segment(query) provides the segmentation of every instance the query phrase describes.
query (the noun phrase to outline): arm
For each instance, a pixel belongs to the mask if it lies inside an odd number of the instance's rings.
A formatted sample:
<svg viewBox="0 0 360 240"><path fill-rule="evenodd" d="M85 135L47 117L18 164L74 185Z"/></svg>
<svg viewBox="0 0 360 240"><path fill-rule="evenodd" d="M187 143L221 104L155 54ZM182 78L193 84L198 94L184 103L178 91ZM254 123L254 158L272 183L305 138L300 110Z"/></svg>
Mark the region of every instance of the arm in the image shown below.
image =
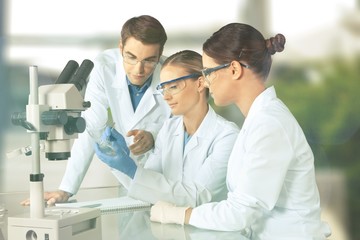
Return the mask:
<svg viewBox="0 0 360 240"><path fill-rule="evenodd" d="M76 194L79 189L82 182L90 165L94 155L93 144L94 146L94 141L87 131L79 135L79 138L74 141L71 152L71 156L68 160L65 173L62 179L62 181L58 189L72 194Z"/></svg>
<svg viewBox="0 0 360 240"><path fill-rule="evenodd" d="M272 210L278 200L290 162L293 156L293 150L286 131L277 122L270 119L263 119L268 123L254 126L250 129L247 129L248 133L243 140L244 145L235 147L239 153L235 155L234 161L239 161L243 165L233 165L237 167L229 170L228 181L236 181L236 183L229 183L236 186L234 190L229 192L227 200L216 203L205 204L192 210L191 217L189 221L190 224L200 228L227 231L233 231L238 230L246 232L249 227L258 219L262 217L263 212L267 212ZM244 152L241 152L240 148L244 148Z"/></svg>
<svg viewBox="0 0 360 240"><path fill-rule="evenodd" d="M139 168L130 187L128 192L129 196L153 203L161 200L171 202L180 205L196 206L211 201L217 201L226 197L226 175L228 159L238 132L234 129L226 128L219 134L215 134L216 138L208 142L205 141L201 143L202 149L194 150L188 158L189 164L185 169L176 168L177 162L182 163L182 156L173 151L167 155L168 159L160 153L162 148L168 149L175 148L165 137L166 130L161 130L157 139L155 150L148 160L144 168ZM169 166L172 165L172 169L168 170L162 164L165 160ZM182 175L186 176L175 179L173 175Z"/></svg>
<svg viewBox="0 0 360 240"><path fill-rule="evenodd" d="M228 199L217 203L215 202L205 204L190 210L183 209L184 213L184 219L183 221L200 228L227 231L236 231L234 230L246 231L255 221L261 217L263 212L271 210L274 206L279 196L292 154L292 148L286 133L283 129L275 127L265 129L261 127L257 126L247 136L242 142L246 141L246 144L239 144L233 148L241 153L234 155L234 161L240 162L245 165L239 168L229 170L232 176L237 175L237 186L233 191L228 193ZM157 210L161 208L161 212L169 212L174 206L165 206L161 203L156 203L151 210L151 219L155 221L159 221L163 222L161 215ZM166 219L167 222L178 222L179 214ZM245 146L245 153L240 151Z"/></svg>

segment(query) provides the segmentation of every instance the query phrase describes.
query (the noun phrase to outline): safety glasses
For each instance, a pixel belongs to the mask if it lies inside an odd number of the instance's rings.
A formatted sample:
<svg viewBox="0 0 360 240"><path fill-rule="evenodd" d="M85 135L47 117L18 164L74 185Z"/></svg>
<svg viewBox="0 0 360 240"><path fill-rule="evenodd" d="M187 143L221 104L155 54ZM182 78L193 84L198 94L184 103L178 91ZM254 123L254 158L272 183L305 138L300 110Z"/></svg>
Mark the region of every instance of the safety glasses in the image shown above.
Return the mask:
<svg viewBox="0 0 360 240"><path fill-rule="evenodd" d="M192 74L184 76L174 79L164 82L159 84L156 89L163 95L164 95L167 93L173 95L174 95L180 92L186 87L186 83L184 80L193 78L197 78L201 76L201 74L197 74L195 73L193 74Z"/></svg>
<svg viewBox="0 0 360 240"><path fill-rule="evenodd" d="M227 67L230 66L231 63L227 63L211 68L205 68L201 71L203 76L204 76L205 80L206 81L208 85L210 85L212 81L215 77L214 75L212 78L211 74L219 70ZM240 62L239 62L242 67L249 68L249 66Z"/></svg>

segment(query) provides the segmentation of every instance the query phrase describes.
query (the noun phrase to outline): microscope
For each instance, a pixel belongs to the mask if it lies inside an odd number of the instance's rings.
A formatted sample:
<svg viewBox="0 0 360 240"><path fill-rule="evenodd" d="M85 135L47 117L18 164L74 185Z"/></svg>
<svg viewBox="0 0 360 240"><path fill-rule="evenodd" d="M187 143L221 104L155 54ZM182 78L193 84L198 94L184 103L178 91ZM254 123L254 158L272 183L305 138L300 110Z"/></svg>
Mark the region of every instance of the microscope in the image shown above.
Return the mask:
<svg viewBox="0 0 360 240"><path fill-rule="evenodd" d="M41 173L40 166L40 141L44 142L45 157L50 160L65 160L70 157L71 147L71 140L77 138L78 134L84 132L86 125L85 121L81 116L81 112L90 107L90 102L85 102L80 91L86 85L88 77L94 66L92 61L85 59L80 66L75 60L70 60L62 71L54 84L38 86L38 71L37 66L29 66L30 91L28 103L25 112L12 113L11 120L14 125L24 127L31 136L31 149L25 154L32 155L32 171L30 175L30 213L8 218L8 234L9 240L19 240L23 239L30 240L40 239L49 240L74 240L101 239L101 215L99 209L87 208L79 208L79 209L59 207L51 207L45 208L43 182L44 174Z"/></svg>

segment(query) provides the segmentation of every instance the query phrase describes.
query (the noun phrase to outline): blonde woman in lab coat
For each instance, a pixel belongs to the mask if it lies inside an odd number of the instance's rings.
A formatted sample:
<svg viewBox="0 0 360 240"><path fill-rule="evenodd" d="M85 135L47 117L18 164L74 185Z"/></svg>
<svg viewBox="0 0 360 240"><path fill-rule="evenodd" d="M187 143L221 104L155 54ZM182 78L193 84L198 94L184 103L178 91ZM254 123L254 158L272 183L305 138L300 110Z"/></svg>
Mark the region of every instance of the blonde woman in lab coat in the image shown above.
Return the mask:
<svg viewBox="0 0 360 240"><path fill-rule="evenodd" d="M147 160L144 167L137 166L128 154L128 150L122 136L113 129L107 128L103 136L104 139L112 138L112 144L116 150L116 156L107 155L96 144L96 153L100 159L108 165L128 175L132 180L128 188L128 195L134 198L153 203L164 200L180 205L188 205L194 207L204 203L225 199L227 194L226 181L226 170L230 153L239 130L237 126L216 114L208 103L209 92L201 72L202 66L201 55L193 51L186 50L177 53L166 59L162 67L158 88L171 109L173 117L165 122L156 139L154 150Z"/></svg>
<svg viewBox="0 0 360 240"><path fill-rule="evenodd" d="M249 25L238 23L232 23L223 27L212 35L203 45L203 54L202 58L204 67L203 73L216 105L222 106L234 103L246 118L238 136L229 160L227 175L228 196L226 200L205 204L195 208L181 207L176 207L172 204L162 201L153 206L151 212L151 220L166 223L188 224L201 228L225 231L239 231L252 239L324 239L331 233L327 224L321 221L320 198L315 178L314 159L313 154L301 128L289 110L277 96L274 87L266 87L265 83L271 66L271 55L284 50L285 37L280 34L265 40L261 33Z"/></svg>
<svg viewBox="0 0 360 240"><path fill-rule="evenodd" d="M131 150L132 157L139 165L143 164L148 155L148 151L153 148L156 137L165 120L170 117L170 109L156 88L159 83L159 76L162 63L164 59L162 55L167 38L165 30L160 22L152 16L144 15L128 19L122 27L119 48L109 49L98 55L94 61L94 68L91 73L85 94L85 100L91 102L91 107L84 112L83 116L86 121L86 129L84 133L79 134L79 138L74 141L67 167L58 191L44 193L48 204L67 201L69 197L77 193L94 156L94 144L103 132L108 121L108 109L111 109L111 116L117 130L126 137L126 142ZM113 170L114 175L118 178L126 179L126 176L117 170ZM21 204L28 205L30 200L26 200Z"/></svg>

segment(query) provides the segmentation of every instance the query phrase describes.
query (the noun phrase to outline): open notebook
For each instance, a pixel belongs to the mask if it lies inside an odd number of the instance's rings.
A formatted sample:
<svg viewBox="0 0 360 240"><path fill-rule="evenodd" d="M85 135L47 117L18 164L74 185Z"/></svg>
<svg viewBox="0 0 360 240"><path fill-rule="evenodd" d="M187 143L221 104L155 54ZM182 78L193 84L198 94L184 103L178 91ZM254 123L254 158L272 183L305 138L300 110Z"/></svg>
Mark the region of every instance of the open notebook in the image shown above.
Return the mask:
<svg viewBox="0 0 360 240"><path fill-rule="evenodd" d="M99 208L102 214L107 214L125 212L150 209L151 205L150 203L139 200L126 196L122 196L122 197L102 199L98 200L78 202L58 203L54 204L58 207L75 208Z"/></svg>

